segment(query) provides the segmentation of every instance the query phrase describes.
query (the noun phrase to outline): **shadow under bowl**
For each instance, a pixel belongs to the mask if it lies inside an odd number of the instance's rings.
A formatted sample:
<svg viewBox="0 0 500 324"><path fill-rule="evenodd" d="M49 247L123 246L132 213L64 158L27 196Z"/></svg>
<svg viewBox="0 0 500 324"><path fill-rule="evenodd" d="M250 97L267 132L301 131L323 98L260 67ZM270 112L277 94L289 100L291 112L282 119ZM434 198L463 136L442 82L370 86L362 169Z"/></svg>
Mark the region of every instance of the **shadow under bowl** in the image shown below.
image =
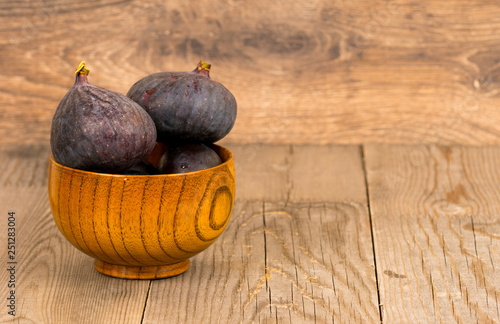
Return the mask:
<svg viewBox="0 0 500 324"><path fill-rule="evenodd" d="M99 272L112 277L132 279L154 279L171 277L185 272L190 267L189 258L204 250L214 242L226 227L232 212L235 194L235 178L233 154L227 149L217 145L212 146L224 162L216 167L193 172L177 174L143 175L129 175L98 173L73 169L55 162L52 155L49 162L49 195L51 207L56 224L66 239L77 248L95 259L95 267ZM148 159L153 165L157 165L159 158L166 148L158 144Z"/></svg>

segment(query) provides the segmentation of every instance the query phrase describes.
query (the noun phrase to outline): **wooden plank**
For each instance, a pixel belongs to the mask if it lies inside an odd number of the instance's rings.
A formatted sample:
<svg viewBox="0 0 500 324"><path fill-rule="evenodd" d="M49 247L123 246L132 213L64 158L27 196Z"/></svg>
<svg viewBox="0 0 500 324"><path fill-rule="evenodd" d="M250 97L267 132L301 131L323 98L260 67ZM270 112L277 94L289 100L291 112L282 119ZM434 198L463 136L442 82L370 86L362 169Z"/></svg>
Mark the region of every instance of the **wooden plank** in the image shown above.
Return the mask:
<svg viewBox="0 0 500 324"><path fill-rule="evenodd" d="M500 149L493 147L452 147L418 146L411 147L399 146L369 145L365 151L377 268L384 322L433 323L439 322L446 323L499 323L500 278L498 269L500 262L500 213L500 174L498 166L500 162Z"/></svg>
<svg viewBox="0 0 500 324"><path fill-rule="evenodd" d="M290 146L282 145L248 144L246 145L224 145L233 152L235 162L236 184L236 199L249 201L252 200L261 200L276 201L285 200L288 194L290 186L290 177L288 173L290 162L289 158Z"/></svg>
<svg viewBox="0 0 500 324"><path fill-rule="evenodd" d="M236 159L242 164L236 174L238 200L235 205L232 218L223 234L210 248L191 259L192 268L180 276L160 281L153 281L144 315L144 323L177 322L181 323L244 322L308 323L315 321L324 323L343 322L377 322L379 318L372 246L362 167L359 147L309 146L270 146L256 151L255 158L246 160L247 145L239 148L232 146ZM269 200L256 190L268 191L267 185L273 181L279 195L270 195ZM318 178L316 161L304 155L318 156L323 160L318 166L328 165ZM346 185L344 193L334 187L339 184ZM325 194L326 184L333 189ZM266 170L257 177L258 170ZM316 177L316 182L311 182L310 177Z"/></svg>
<svg viewBox="0 0 500 324"><path fill-rule="evenodd" d="M48 145L18 144L19 145L8 144L0 146L0 187L46 187L48 184L48 164L50 153L50 149Z"/></svg>
<svg viewBox="0 0 500 324"><path fill-rule="evenodd" d="M138 78L154 72L192 70L200 58L213 63L212 78L225 84L235 95L239 103L238 120L227 140L236 143L327 143L358 144L362 142L500 144L499 88L500 4L494 1L466 0L396 1L390 0L368 1L239 1L193 0L180 2L155 0L145 2L111 1L87 2L50 0L41 2L11 1L2 5L0 39L0 141L41 143L48 142L51 118L60 100L73 83L73 71L81 60L86 60L91 70L90 82L124 94Z"/></svg>
<svg viewBox="0 0 500 324"><path fill-rule="evenodd" d="M8 314L9 309L3 304L0 314L0 323L16 323L20 322L43 323L139 323L142 315L149 285L149 281L130 281L113 279L100 274L93 269L93 260L76 249L62 236L52 218L47 191L48 146L17 151L11 147L3 147L0 153L0 161L3 168L0 172L0 210L2 221L0 228L0 241L3 245L0 261L3 267L7 267L7 213L15 210L16 224L16 281L15 292L17 309L15 318ZM3 287L0 291L0 299L6 301L10 291L7 286L10 274L5 270L0 272L0 281Z"/></svg>
<svg viewBox="0 0 500 324"><path fill-rule="evenodd" d="M290 201L301 201L320 202L331 201L333 196L337 201L351 200L366 201L366 193L353 184L363 183L364 179L363 174L358 172L361 162L354 147L339 148L335 146L323 146L319 150L318 146L298 145L235 144L229 143L224 145L233 152L235 159L235 169L237 181L237 188L236 197L241 200Z"/></svg>

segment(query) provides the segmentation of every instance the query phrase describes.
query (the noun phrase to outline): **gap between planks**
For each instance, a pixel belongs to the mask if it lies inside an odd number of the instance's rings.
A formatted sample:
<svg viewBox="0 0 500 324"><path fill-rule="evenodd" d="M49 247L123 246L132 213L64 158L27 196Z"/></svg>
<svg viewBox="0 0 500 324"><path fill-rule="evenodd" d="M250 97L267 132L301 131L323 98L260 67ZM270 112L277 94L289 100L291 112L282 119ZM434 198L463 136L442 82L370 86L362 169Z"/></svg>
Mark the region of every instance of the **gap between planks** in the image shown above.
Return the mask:
<svg viewBox="0 0 500 324"><path fill-rule="evenodd" d="M500 284L497 268L500 263L500 235L499 206L500 196L499 183L500 147L467 147L367 145L365 149L368 184L370 191L370 207L373 223L374 246L377 259L378 280L384 320L388 322L466 322L494 323L500 320L499 304Z"/></svg>
<svg viewBox="0 0 500 324"><path fill-rule="evenodd" d="M186 275L169 281L153 281L136 284L121 282L121 287L130 286L145 293L142 305L134 308L137 322L152 323L155 316L165 314L161 288L178 288L172 294L179 294L179 287L202 286L207 290L194 290L202 308L206 292L222 293L235 282L223 282L227 275L238 275L238 270L223 267L236 260L219 255L233 243L253 244L252 230L261 236L265 212L268 267L272 264L271 278L284 268L276 263L280 256L267 247L272 243L276 246L276 230L291 226L287 231L292 234L286 243L306 246L316 254L322 243L315 235L307 234L308 210L295 203L301 199L327 200L329 195L334 195L338 201L358 201L356 215L371 220L366 237L371 236L374 243L366 252L377 261L377 280L359 283L365 297L377 299L376 283L383 308L376 308L387 322L405 319L409 321L496 321L499 317L497 296L500 284L494 271L500 262L497 231L500 227L498 220L500 194L498 187L499 174L495 166L500 164L500 149L495 147L475 148L456 147L367 145L363 147L365 172L352 172L352 165L341 166L346 175L327 175L336 185L329 191L325 181L314 182L310 178L325 176L308 169L310 177L301 179L296 167L305 164L314 147L300 147L301 153L290 155L290 146L254 146L254 150L245 145L239 146L240 172L238 179L249 186L240 186L240 197L249 203L237 203L232 225L211 249L196 257L197 261ZM6 200L18 204L20 210L33 212L39 222L21 222L20 233L53 224L48 220L45 188L46 175L44 150L11 151L1 157L3 171L0 180L5 186L2 191ZM114 295L100 288L114 287L91 269L80 270L85 258L66 244L58 244L54 250L60 258L58 264L46 262L47 251L31 258L44 266L33 269L29 276L46 277L59 283L57 294L49 296L45 304L53 307L52 316L68 316L58 305L61 297L70 298L81 288L99 295L103 304L90 305L97 316L122 316L105 312L112 305L104 302ZM213 315L230 315L226 318L237 319L236 311L245 311L245 303L266 299L265 306L269 313L269 299L276 300L283 292L273 286L274 281L267 281L273 292L254 290L254 296L227 313L224 307L214 310ZM297 289L291 291L295 299L304 290L306 297L315 296L309 289L320 290L327 286L295 280ZM357 154L345 154L349 149L334 151L339 159L350 159L360 168L360 150L357 146ZM45 309L25 303L26 310L29 317L45 316ZM62 236L36 230L42 240L51 246ZM235 241L239 228L252 228L247 237L248 241ZM296 223L288 222L287 214L279 214L283 210L294 213L302 208ZM86 288L76 274L101 283ZM318 160L315 165L318 169L331 168L331 161ZM343 277L332 267L338 281L330 288L341 289ZM26 207L21 195L38 198L27 202L41 206ZM273 318L284 315L280 309L272 305ZM258 215L260 219L243 219L243 212ZM377 312L360 309L359 313L368 318ZM321 223L321 211L316 209L313 221ZM263 261L255 250L249 262ZM302 241L294 241L293 231L301 231ZM288 206L274 205L270 201L286 201L289 196ZM247 251L234 251L235 255L245 259ZM252 288L259 287L249 280L240 282ZM210 266L214 273L204 273L203 266ZM246 315L264 319L257 311ZM299 191L300 183L313 191ZM316 259L308 265L312 268L322 260ZM295 269L307 275L308 267ZM299 249L297 257L309 258ZM328 305L313 310L323 313ZM186 306L189 302L184 300L175 305ZM218 284L205 285L213 278ZM39 286L40 291L49 292L45 286ZM257 176L260 187L251 180ZM216 302L208 301L208 305L218 307ZM358 321L362 318L353 313L353 319ZM348 249L355 251L356 246L351 243ZM251 206L252 201L261 201L257 206ZM358 189L368 185L369 192ZM23 188L10 193L13 187ZM132 294L123 299L130 302ZM289 255L289 260L294 260L295 255ZM45 263L50 271L44 272ZM343 293L348 296L349 286Z"/></svg>
<svg viewBox="0 0 500 324"><path fill-rule="evenodd" d="M237 200L231 221L222 236L207 250L193 258L191 270L173 280L153 281L143 323L163 322L168 319L184 322L208 322L218 320L233 322L248 322L271 321L301 323L318 322L378 322L380 317L377 300L369 220L366 205L365 177L363 172L359 146L337 146L265 145L252 144L229 146L236 158ZM171 303L167 309L161 306L167 302ZM210 296L218 296L218 300L212 301Z"/></svg>
<svg viewBox="0 0 500 324"><path fill-rule="evenodd" d="M368 214L370 222L370 229L372 248L374 264L375 279L377 292L377 297L379 312L380 323L383 323L383 316L381 299L380 295L378 270L377 263L374 234L372 213L370 205L370 193L369 189L367 172L366 167L366 160L365 149L362 144L359 148L362 165L363 173L364 175L365 185L367 204Z"/></svg>

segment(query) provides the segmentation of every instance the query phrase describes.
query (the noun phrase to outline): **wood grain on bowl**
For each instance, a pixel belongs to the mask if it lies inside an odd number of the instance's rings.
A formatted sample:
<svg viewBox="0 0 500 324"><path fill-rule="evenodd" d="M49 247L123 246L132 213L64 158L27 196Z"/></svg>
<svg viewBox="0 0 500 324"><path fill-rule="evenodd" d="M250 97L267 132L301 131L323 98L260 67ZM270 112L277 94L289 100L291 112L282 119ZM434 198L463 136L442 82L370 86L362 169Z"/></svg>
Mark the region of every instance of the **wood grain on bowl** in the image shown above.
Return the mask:
<svg viewBox="0 0 500 324"><path fill-rule="evenodd" d="M231 152L219 146L213 146L224 162L213 168L182 174L158 175L126 175L97 173L78 170L60 165L51 158L49 165L49 197L55 220L63 235L77 248L96 259L96 269L105 274L117 277L150 279L172 276L186 271L189 267L188 259L211 245L223 231L231 215L235 194L234 162Z"/></svg>

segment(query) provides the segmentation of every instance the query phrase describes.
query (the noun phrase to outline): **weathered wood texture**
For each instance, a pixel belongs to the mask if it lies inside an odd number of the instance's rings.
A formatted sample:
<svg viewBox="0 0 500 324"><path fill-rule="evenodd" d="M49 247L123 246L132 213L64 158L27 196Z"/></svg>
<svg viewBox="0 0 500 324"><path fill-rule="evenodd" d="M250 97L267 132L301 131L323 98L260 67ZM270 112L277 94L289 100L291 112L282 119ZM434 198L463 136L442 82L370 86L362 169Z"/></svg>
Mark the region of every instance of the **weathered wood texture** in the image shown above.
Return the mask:
<svg viewBox="0 0 500 324"><path fill-rule="evenodd" d="M496 323L500 321L499 309L500 289L500 203L500 149L491 147L479 148L441 147L400 147L375 145L366 147L365 154L374 237L374 242L383 319L389 323Z"/></svg>
<svg viewBox="0 0 500 324"><path fill-rule="evenodd" d="M250 147L234 147L233 153L243 159L240 168L236 168L237 192L237 203L230 223L219 240L203 254L193 258L192 267L186 274L173 280L153 281L144 316L144 323L158 323L170 321L186 323L235 323L239 322L318 323L336 323L341 322L376 323L379 319L377 295L364 179L358 147L318 147L284 146L258 147L255 161L244 154ZM330 168L322 169L320 180L316 160L311 156L319 156ZM336 195L338 185L348 183L347 194ZM325 192L322 184L328 185L332 190ZM311 178L315 178L319 185L312 185ZM270 193L268 199L261 195Z"/></svg>
<svg viewBox="0 0 500 324"><path fill-rule="evenodd" d="M18 284L16 288L18 317L12 318L2 311L0 321L30 321L36 323L136 323L148 323L281 322L290 323L377 322L379 315L370 226L360 151L358 147L254 146L245 145L229 147L240 159L236 170L237 188L233 216L226 230L212 247L191 259L192 266L185 274L165 280L131 281L108 278L92 269L93 261L70 245L57 229L49 208L46 185L48 149L35 146L27 147L22 151L7 147L0 151L0 162L5 168L1 175L0 212L4 213L13 208L18 216ZM314 156L322 156L320 166L328 166L319 174ZM6 241L6 229L1 225L0 240ZM4 270L0 275L0 282L7 282L7 275ZM3 265L6 261L6 248L0 256ZM267 174L259 174L259 170L268 168ZM6 297L7 291L2 289L0 297ZM268 176L275 185L271 188ZM262 194L273 193L267 198Z"/></svg>
<svg viewBox="0 0 500 324"><path fill-rule="evenodd" d="M0 142L47 143L49 136L50 121L59 101L73 83L73 71L81 60L86 60L91 70L91 83L124 93L138 79L150 73L167 70L191 70L201 57L213 64L212 77L226 85L235 95L239 103L237 124L225 141L236 143L262 142L271 143L344 143L380 142L403 143L462 143L471 144L500 143L500 117L498 113L500 77L500 3L493 1L465 0L399 1L262 1L111 1L107 0L87 2L49 0L32 2L11 1L3 4L0 14Z"/></svg>
<svg viewBox="0 0 500 324"><path fill-rule="evenodd" d="M52 218L47 195L48 146L3 146L0 151L0 216L14 209L17 219L17 318L8 317L6 306L0 313L0 322L65 323L205 323L220 322L339 323L352 322L375 323L382 317L385 323L491 323L500 321L498 301L500 297L499 184L500 147L461 147L368 145L363 150L350 146L229 145L236 158L236 202L233 215L226 230L216 242L204 252L192 258L192 268L182 275L165 280L135 281L114 279L99 274L92 268L93 260L72 247L61 235ZM0 226L0 242L7 242L6 222ZM5 244L0 259L3 266L8 261ZM8 281L8 272L1 271L0 284ZM6 300L8 292L6 285L0 291L0 298Z"/></svg>
<svg viewBox="0 0 500 324"><path fill-rule="evenodd" d="M0 272L0 280L2 287L0 294L3 303L0 312L0 322L27 323L140 323L149 286L149 281L113 280L93 270L93 260L71 246L56 227L49 205L47 183L48 158L49 154L47 147L37 147L26 147L21 151L14 148L3 148L0 152L0 165L4 166L0 173L0 213L2 220L0 227L0 241L3 247L0 258L2 267L7 269L7 213L14 210L16 217L16 273L15 290L17 310L15 318L7 314L8 309L5 302L10 290L7 286L10 273L4 270Z"/></svg>

